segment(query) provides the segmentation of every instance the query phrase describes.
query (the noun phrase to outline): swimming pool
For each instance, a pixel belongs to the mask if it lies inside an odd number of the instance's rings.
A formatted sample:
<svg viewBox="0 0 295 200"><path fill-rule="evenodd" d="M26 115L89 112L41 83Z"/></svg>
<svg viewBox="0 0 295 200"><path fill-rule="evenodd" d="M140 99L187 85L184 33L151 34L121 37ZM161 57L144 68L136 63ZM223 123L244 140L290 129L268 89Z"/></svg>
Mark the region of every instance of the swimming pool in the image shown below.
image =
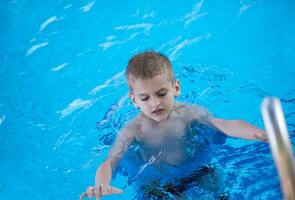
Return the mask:
<svg viewBox="0 0 295 200"><path fill-rule="evenodd" d="M0 52L0 140L1 164L0 199L77 199L86 186L93 183L95 171L98 165L105 157L118 130L137 113L127 99L127 88L125 84L124 71L128 59L137 52L151 48L163 52L172 60L177 78L181 80L182 96L177 100L200 104L206 107L217 116L228 119L243 119L263 128L259 107L263 97L271 95L278 96L282 101L293 145L295 141L295 95L294 90L295 60L294 56L295 48L295 6L293 1L194 1L190 0L185 2L173 0L168 3L161 1L74 1L62 0L49 2L12 0L0 2L0 19L1 23ZM219 148L217 160L225 167L225 175L230 181L227 187L234 199L282 199L277 173L267 144L233 139L227 139L226 143ZM135 199L132 186L126 187L121 199ZM115 186L126 185L127 179L119 175L114 182ZM117 199L114 195L105 199Z"/></svg>

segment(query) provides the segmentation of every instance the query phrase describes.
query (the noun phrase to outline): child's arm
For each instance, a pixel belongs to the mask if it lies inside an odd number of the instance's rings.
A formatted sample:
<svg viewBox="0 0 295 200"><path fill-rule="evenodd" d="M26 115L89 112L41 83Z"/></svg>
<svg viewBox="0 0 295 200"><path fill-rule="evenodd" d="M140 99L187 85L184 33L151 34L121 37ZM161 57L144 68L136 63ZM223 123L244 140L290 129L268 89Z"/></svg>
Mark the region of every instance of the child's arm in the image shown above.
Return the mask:
<svg viewBox="0 0 295 200"><path fill-rule="evenodd" d="M112 175L112 171L111 162L108 158L108 160L104 161L98 168L96 172L95 182L95 186L93 187L88 187L86 192L85 192L81 195L80 200L87 196L88 198L96 197L97 200L99 200L101 196L106 195L116 194L120 194L124 191L110 185Z"/></svg>
<svg viewBox="0 0 295 200"><path fill-rule="evenodd" d="M110 185L111 180L112 176L112 171L123 156L127 150L129 146L134 140L135 136L134 135L136 132L135 126L133 123L129 123L122 129L120 134L117 136L115 141L109 153L107 160L102 163L98 168L96 172L95 181L95 186L93 187L88 187L86 192L85 192L81 195L80 200L87 196L91 198L95 196L97 200L101 198L99 197L104 195L119 194L120 194L124 191L122 190L114 187Z"/></svg>
<svg viewBox="0 0 295 200"><path fill-rule="evenodd" d="M212 119L211 120L211 121L215 127L216 127L227 135L232 137L236 137L245 139L254 140L267 141L266 132L244 121L240 120L227 120L216 118Z"/></svg>
<svg viewBox="0 0 295 200"><path fill-rule="evenodd" d="M96 172L95 183L95 189L96 187L99 191L99 196L102 195L120 194L123 193L123 190L110 186L110 184L112 176L112 171L111 160L107 159L104 163L103 162L97 170Z"/></svg>
<svg viewBox="0 0 295 200"><path fill-rule="evenodd" d="M98 167L98 168L96 172L95 181L95 185L97 186L102 184L107 185L109 185L110 181L111 181L112 173L111 161L109 159L105 161Z"/></svg>

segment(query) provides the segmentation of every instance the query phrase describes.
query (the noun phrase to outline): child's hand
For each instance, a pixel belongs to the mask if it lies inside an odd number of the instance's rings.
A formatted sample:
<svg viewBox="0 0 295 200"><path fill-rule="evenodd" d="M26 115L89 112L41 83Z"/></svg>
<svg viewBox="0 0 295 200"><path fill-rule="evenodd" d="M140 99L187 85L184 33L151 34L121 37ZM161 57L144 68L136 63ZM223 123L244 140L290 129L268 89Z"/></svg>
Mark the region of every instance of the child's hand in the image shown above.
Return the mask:
<svg viewBox="0 0 295 200"><path fill-rule="evenodd" d="M85 192L80 196L80 200L82 200L85 198L83 197L93 198L95 195L96 199L96 200L100 200L100 197L104 195L119 194L123 193L123 190L120 189L109 185L102 184L98 187L97 186L93 187L88 187L86 192Z"/></svg>
<svg viewBox="0 0 295 200"><path fill-rule="evenodd" d="M266 141L264 142L268 141L267 136L267 135L266 131L260 131L256 133L255 134L255 138L262 141Z"/></svg>

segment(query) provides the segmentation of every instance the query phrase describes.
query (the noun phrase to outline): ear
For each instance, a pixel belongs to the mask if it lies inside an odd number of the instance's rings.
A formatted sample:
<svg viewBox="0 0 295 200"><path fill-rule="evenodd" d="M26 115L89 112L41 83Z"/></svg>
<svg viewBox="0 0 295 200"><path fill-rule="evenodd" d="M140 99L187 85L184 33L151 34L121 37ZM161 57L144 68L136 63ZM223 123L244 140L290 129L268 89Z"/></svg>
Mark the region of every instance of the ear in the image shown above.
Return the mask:
<svg viewBox="0 0 295 200"><path fill-rule="evenodd" d="M136 102L135 97L133 93L129 93L129 96L134 106L134 107L138 108L139 106Z"/></svg>
<svg viewBox="0 0 295 200"><path fill-rule="evenodd" d="M180 81L178 80L176 80L174 84L174 96L180 96Z"/></svg>

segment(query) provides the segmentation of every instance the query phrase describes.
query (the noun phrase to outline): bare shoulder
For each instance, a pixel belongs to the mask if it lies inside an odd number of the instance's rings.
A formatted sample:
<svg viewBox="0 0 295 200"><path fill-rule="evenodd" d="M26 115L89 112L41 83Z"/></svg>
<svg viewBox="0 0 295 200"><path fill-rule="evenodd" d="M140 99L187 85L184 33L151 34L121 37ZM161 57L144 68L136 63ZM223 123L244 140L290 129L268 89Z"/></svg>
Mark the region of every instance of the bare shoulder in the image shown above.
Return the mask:
<svg viewBox="0 0 295 200"><path fill-rule="evenodd" d="M201 112L207 111L207 109L206 108L202 106L197 104L185 103L178 102L176 103L175 104L175 111L182 112L186 114L190 113Z"/></svg>
<svg viewBox="0 0 295 200"><path fill-rule="evenodd" d="M187 120L198 120L202 121L206 120L207 122L210 118L211 119L215 117L208 111L208 109L203 106L197 104L185 103L177 103L176 108L176 110L184 115Z"/></svg>
<svg viewBox="0 0 295 200"><path fill-rule="evenodd" d="M135 136L139 133L141 124L142 122L142 118L141 116L137 116L137 117L127 122L123 128L122 128L120 132L122 132L119 134L123 137L137 137Z"/></svg>
<svg viewBox="0 0 295 200"><path fill-rule="evenodd" d="M170 115L170 116L172 119L175 118L181 119L182 121L186 121L192 118L192 112L189 104L186 103L176 102L172 111Z"/></svg>
<svg viewBox="0 0 295 200"><path fill-rule="evenodd" d="M188 104L180 102L176 102L174 106L174 111L176 111L178 113L184 113L188 111L189 109L189 108Z"/></svg>

